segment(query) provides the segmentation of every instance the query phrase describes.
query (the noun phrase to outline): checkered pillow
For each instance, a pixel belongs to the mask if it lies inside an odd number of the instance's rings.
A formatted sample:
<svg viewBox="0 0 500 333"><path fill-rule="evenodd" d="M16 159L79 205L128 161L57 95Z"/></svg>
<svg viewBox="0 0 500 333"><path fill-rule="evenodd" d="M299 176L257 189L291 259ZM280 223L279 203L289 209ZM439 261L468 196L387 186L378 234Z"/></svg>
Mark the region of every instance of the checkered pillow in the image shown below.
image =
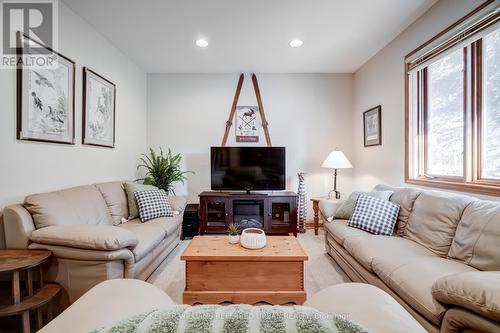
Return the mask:
<svg viewBox="0 0 500 333"><path fill-rule="evenodd" d="M146 190L144 191L135 191L134 194L139 210L139 216L142 222L145 222L156 218L163 217L173 217L173 212L172 208L168 200L167 193L163 190Z"/></svg>
<svg viewBox="0 0 500 333"><path fill-rule="evenodd" d="M392 235L394 227L397 221L400 207L398 204L365 195L360 195L357 200L354 211L348 222L348 226L354 227L379 235Z"/></svg>

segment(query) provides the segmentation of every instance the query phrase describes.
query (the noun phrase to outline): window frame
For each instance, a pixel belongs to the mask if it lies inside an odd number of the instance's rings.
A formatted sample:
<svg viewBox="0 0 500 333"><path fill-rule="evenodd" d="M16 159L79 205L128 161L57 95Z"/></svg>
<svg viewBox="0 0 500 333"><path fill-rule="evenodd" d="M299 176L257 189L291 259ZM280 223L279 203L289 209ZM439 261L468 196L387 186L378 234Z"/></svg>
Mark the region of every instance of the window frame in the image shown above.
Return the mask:
<svg viewBox="0 0 500 333"><path fill-rule="evenodd" d="M429 64L416 72L415 101L411 100L410 93L410 64L409 59L417 53L444 35L493 2L488 0L464 17L405 56L404 66L405 116L405 182L411 184L436 187L445 189L477 193L496 196L500 195L500 180L483 178L482 174L483 160L481 155L482 151L483 71L483 37L463 46L464 58L463 80L464 90L463 102L464 114L464 137L463 176L428 175L428 159L427 136L428 132L427 119L429 110L428 91L428 68ZM430 56L424 54L426 64L432 59L437 59L445 52L454 48L456 44L448 45L446 41L443 47L438 46L436 53ZM412 105L415 109L416 115L411 114ZM410 122L416 120L416 125Z"/></svg>

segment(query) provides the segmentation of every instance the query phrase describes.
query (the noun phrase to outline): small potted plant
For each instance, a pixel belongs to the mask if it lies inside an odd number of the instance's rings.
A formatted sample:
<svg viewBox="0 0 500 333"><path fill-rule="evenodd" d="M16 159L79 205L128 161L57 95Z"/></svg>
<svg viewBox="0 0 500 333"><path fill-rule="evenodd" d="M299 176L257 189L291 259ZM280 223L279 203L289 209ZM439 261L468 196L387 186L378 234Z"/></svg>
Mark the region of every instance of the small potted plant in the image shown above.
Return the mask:
<svg viewBox="0 0 500 333"><path fill-rule="evenodd" d="M236 225L232 224L230 224L228 228L229 239L229 243L232 244L237 244L239 241L238 228Z"/></svg>

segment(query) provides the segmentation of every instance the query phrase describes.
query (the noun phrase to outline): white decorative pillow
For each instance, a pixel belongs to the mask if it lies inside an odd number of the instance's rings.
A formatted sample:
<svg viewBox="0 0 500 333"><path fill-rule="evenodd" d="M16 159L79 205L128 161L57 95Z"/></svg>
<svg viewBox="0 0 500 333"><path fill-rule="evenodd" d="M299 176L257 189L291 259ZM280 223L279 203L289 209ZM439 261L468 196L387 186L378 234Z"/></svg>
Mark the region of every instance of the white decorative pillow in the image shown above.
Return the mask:
<svg viewBox="0 0 500 333"><path fill-rule="evenodd" d="M163 190L148 190L144 191L135 191L134 194L138 206L139 212L139 216L142 222L146 222L153 219L161 217L173 217L173 211L171 206L168 200L167 193Z"/></svg>
<svg viewBox="0 0 500 333"><path fill-rule="evenodd" d="M397 221L400 206L394 203L365 195L361 194L358 198L352 215L348 222L348 226L358 228L377 235L392 235L394 227Z"/></svg>

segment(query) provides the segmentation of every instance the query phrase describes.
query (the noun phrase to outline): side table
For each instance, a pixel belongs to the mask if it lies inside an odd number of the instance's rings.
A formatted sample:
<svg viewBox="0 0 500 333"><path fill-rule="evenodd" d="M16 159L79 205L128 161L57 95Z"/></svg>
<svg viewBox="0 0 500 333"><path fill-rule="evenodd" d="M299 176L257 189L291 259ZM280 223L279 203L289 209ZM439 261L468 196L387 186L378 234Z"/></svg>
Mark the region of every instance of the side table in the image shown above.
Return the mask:
<svg viewBox="0 0 500 333"><path fill-rule="evenodd" d="M42 264L50 258L52 252L43 250L8 250L0 250L0 273L12 273L12 284L13 304L0 307L0 317L12 316L22 314L22 321L23 333L30 333L30 310L37 309L37 321L39 330L43 327L42 311L41 307L46 304L48 305L47 314L49 322L52 318L52 299L60 292L61 288L58 284L44 284L43 277ZM20 276L21 271L25 273L26 296L22 298ZM34 289L33 284L33 270L38 274L38 289Z"/></svg>
<svg viewBox="0 0 500 333"><path fill-rule="evenodd" d="M319 202L325 200L333 202L337 202L341 203L339 199L335 199L334 196L330 197L327 195L323 195L325 196L312 197L310 200L312 201L314 216L314 231L315 235L318 235L319 223Z"/></svg>

